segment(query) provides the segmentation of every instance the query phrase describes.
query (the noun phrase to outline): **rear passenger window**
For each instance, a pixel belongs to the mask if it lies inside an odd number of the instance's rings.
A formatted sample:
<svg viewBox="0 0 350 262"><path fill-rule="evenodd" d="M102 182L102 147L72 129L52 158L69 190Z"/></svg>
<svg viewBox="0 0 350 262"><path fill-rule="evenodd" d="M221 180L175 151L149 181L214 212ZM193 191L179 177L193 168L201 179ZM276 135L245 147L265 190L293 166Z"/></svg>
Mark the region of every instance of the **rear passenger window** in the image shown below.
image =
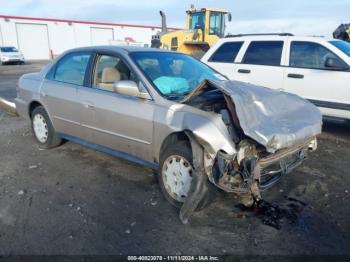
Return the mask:
<svg viewBox="0 0 350 262"><path fill-rule="evenodd" d="M225 42L227 43L223 43L214 53L211 57L210 56L209 62L218 62L229 63L233 63L243 43L244 42Z"/></svg>
<svg viewBox="0 0 350 262"><path fill-rule="evenodd" d="M268 65L271 66L279 66L281 62L282 51L283 47L283 41L254 41L256 42L251 42L242 61L243 64Z"/></svg>
<svg viewBox="0 0 350 262"><path fill-rule="evenodd" d="M66 83L72 84L79 85L83 86L84 82L85 74L86 70L91 54L89 53L74 53L68 55L64 57L58 62L54 76L54 80Z"/></svg>

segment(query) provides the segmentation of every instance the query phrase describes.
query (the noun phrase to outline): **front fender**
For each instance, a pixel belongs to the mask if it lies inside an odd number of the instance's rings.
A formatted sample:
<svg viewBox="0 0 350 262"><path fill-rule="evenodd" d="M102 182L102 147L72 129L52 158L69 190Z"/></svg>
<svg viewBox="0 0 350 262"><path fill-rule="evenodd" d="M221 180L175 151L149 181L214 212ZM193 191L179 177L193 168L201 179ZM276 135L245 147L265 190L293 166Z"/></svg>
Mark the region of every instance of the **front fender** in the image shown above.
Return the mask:
<svg viewBox="0 0 350 262"><path fill-rule="evenodd" d="M175 104L167 110L164 108L155 112L155 119L154 136L155 146L154 150L156 159L159 160L160 149L163 142L169 135L179 132L191 132L196 139L204 148L207 153L215 156L219 151L223 151L227 154L234 155L237 153L236 147L231 139L226 127L221 118L220 115L214 113L206 112L199 110L193 110L193 108L182 104Z"/></svg>

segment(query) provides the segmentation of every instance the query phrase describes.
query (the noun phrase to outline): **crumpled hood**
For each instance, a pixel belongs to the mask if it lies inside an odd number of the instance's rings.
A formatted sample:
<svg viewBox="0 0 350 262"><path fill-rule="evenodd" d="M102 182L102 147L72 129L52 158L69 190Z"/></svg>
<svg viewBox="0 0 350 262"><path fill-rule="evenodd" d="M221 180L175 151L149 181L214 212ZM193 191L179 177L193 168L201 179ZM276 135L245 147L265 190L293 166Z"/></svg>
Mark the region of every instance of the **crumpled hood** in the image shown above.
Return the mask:
<svg viewBox="0 0 350 262"><path fill-rule="evenodd" d="M273 153L278 150L296 145L306 141L321 133L322 125L322 116L318 108L306 100L296 95L246 83L235 81L220 81L207 80L201 84L183 100L185 101L199 93L206 83L220 90L231 98L235 106L236 113L241 127L245 135L253 139L264 146L268 152Z"/></svg>

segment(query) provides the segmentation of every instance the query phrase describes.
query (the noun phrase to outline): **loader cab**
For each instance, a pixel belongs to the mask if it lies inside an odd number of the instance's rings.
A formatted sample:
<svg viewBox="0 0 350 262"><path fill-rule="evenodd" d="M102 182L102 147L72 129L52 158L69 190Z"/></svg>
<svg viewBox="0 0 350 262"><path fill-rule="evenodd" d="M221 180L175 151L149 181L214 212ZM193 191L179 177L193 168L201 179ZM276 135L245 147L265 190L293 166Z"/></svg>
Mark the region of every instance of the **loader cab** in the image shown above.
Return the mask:
<svg viewBox="0 0 350 262"><path fill-rule="evenodd" d="M184 53L192 56L198 59L202 57L207 50L221 38L224 37L226 17L228 21L231 21L231 14L222 9L204 8L195 9L193 4L190 9L186 11L187 15L186 24L186 30L167 30L166 21L166 16L163 11L159 11L162 18L162 31L153 36L151 42L151 47L156 48L162 48Z"/></svg>
<svg viewBox="0 0 350 262"><path fill-rule="evenodd" d="M231 14L223 10L217 9L203 8L199 10L192 8L187 11L187 29L191 31L201 30L202 37L201 41L206 42L210 45L217 41L220 37L221 39L224 35L225 29L225 19L228 15L228 21L231 21Z"/></svg>

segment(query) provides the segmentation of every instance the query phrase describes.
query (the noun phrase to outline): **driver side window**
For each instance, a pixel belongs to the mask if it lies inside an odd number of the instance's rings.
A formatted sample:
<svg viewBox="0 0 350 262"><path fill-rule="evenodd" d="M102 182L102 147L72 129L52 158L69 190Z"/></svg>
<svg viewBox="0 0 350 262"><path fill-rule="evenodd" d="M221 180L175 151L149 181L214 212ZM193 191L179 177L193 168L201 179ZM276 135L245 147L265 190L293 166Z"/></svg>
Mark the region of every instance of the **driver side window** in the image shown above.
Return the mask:
<svg viewBox="0 0 350 262"><path fill-rule="evenodd" d="M304 42L294 41L291 43L290 60L290 66L293 67L303 68L316 69L330 69L325 65L327 59L330 58L341 60L335 54L325 47L319 44L310 42Z"/></svg>
<svg viewBox="0 0 350 262"><path fill-rule="evenodd" d="M128 80L137 81L134 75L127 65L119 58L115 56L105 55L100 55L97 60L94 72L93 85L94 88L100 89L108 91L114 92L114 83L118 81L124 80Z"/></svg>

